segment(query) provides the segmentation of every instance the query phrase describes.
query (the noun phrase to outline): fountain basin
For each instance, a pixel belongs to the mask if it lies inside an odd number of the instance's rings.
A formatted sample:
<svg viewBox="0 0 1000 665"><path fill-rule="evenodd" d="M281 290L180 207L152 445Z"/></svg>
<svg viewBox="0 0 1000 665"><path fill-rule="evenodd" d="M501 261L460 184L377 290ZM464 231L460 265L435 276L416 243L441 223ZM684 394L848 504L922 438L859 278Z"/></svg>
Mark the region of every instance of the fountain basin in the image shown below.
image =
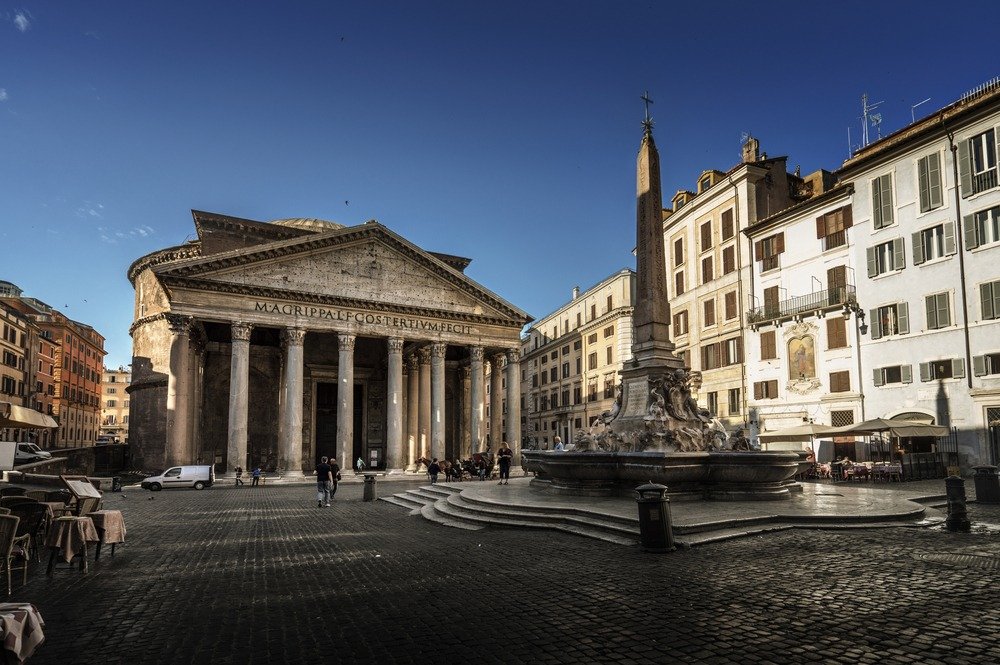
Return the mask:
<svg viewBox="0 0 1000 665"><path fill-rule="evenodd" d="M630 495L637 484L652 482L666 484L673 499L754 500L780 500L790 498L790 483L799 468L799 454L788 451L758 451L682 452L522 451L524 469L536 472L537 483L552 493L582 496L605 496Z"/></svg>

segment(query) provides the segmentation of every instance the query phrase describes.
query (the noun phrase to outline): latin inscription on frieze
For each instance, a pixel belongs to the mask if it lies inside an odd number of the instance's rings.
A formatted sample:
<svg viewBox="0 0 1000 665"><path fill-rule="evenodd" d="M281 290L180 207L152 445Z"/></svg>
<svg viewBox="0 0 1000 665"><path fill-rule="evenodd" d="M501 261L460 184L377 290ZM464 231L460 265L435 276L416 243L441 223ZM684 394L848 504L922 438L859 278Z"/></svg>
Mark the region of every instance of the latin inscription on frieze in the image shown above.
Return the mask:
<svg viewBox="0 0 1000 665"><path fill-rule="evenodd" d="M402 316L391 314L292 304L261 301L255 301L253 312L311 318L387 328L397 330L408 330L416 332L432 332L462 334L473 334L476 330L470 325L445 319L432 319Z"/></svg>

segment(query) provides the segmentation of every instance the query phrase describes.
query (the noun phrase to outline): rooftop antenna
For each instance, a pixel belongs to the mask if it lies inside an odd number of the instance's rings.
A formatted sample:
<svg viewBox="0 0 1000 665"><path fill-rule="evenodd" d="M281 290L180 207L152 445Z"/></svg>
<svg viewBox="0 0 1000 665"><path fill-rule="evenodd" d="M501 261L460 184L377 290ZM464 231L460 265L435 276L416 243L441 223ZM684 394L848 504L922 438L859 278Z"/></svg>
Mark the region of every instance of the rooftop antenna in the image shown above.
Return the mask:
<svg viewBox="0 0 1000 665"><path fill-rule="evenodd" d="M932 99L927 97L926 99L911 106L911 123L915 121L915 109L919 106L928 102Z"/></svg>
<svg viewBox="0 0 1000 665"><path fill-rule="evenodd" d="M869 103L869 97L867 93L862 94L863 117L862 115L863 126L862 147L867 147L870 141L869 132L869 122L876 127L877 135L880 139L880 125L882 121L881 114L871 113L885 101L880 101L873 104Z"/></svg>

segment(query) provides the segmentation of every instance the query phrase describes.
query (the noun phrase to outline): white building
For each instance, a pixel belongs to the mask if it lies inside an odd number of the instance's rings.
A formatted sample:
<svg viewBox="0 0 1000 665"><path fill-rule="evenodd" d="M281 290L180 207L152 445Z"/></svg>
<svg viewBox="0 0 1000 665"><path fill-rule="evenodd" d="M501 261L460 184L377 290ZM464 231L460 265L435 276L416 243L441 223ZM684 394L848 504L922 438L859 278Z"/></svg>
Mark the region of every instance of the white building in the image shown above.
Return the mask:
<svg viewBox="0 0 1000 665"><path fill-rule="evenodd" d="M988 423L1000 421L1000 176L998 162L1000 130L1000 88L995 86L971 95L861 150L843 165L838 178L854 186L851 261L858 268L857 301L866 311L870 333L862 342L864 408L867 416L916 418L956 428L958 457L963 465L1000 462L999 428Z"/></svg>

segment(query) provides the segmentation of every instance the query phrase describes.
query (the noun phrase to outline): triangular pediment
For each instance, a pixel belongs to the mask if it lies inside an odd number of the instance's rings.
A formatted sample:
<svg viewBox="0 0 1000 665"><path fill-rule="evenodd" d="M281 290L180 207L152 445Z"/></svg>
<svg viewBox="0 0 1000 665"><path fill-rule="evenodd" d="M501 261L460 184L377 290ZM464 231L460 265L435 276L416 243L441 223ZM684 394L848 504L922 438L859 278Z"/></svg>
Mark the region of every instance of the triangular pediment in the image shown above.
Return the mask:
<svg viewBox="0 0 1000 665"><path fill-rule="evenodd" d="M168 289L172 286L233 293L242 293L294 300L354 305L360 303L386 311L447 313L470 319L488 320L518 326L530 320L528 315L483 287L437 257L419 248L375 222L218 254L157 266L154 271Z"/></svg>

